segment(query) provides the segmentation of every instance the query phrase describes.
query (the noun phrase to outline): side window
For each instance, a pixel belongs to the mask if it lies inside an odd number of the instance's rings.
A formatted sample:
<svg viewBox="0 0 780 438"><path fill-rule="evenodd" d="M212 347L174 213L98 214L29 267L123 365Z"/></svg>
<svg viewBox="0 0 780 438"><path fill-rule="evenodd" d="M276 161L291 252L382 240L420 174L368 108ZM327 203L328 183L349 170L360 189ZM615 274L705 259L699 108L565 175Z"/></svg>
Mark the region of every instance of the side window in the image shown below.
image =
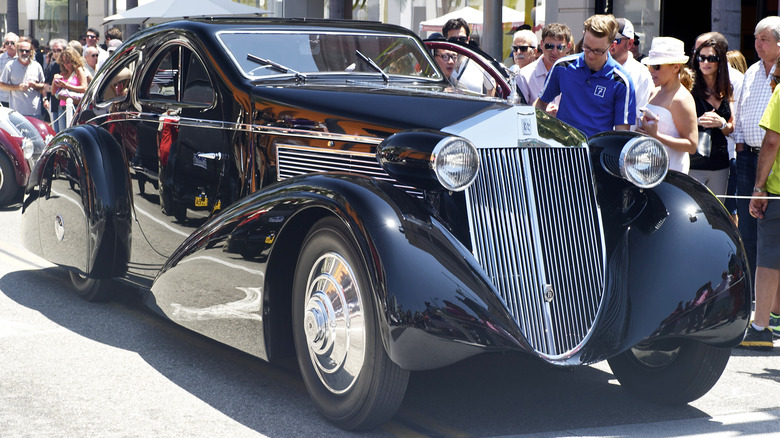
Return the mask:
<svg viewBox="0 0 780 438"><path fill-rule="evenodd" d="M137 63L137 58L132 58L115 69L107 75L108 79L103 82L100 89L97 94L97 103L116 101L120 101L124 99L128 92L128 87L131 79L136 69Z"/></svg>
<svg viewBox="0 0 780 438"><path fill-rule="evenodd" d="M215 92L210 81L208 73L204 64L195 53L189 52L187 67L184 71L185 77L185 82L182 98L182 102L192 104L210 106L215 102Z"/></svg>
<svg viewBox="0 0 780 438"><path fill-rule="evenodd" d="M147 77L144 80L138 97L143 100L166 101L177 101L179 89L179 70L180 48L178 45L165 50L159 57L157 61L153 63L154 67L148 71Z"/></svg>

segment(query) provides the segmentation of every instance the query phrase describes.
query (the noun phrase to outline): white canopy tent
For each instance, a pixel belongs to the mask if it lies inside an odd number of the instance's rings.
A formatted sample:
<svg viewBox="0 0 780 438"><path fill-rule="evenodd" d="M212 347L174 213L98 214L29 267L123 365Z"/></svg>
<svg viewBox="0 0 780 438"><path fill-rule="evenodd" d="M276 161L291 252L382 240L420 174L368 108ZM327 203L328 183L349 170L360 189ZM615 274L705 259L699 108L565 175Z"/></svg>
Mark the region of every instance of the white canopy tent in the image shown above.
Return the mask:
<svg viewBox="0 0 780 438"><path fill-rule="evenodd" d="M268 13L269 11L245 5L228 0L153 0L153 1L105 18L102 24L157 24L182 19L200 17L258 17Z"/></svg>
<svg viewBox="0 0 780 438"><path fill-rule="evenodd" d="M472 32L481 33L483 25L483 12L468 6L433 19L420 22L420 35L423 32L441 32L442 26L449 20L453 18L463 18L469 25ZM525 15L523 11L518 11L503 5L502 10L502 21L505 28L517 27L525 23Z"/></svg>

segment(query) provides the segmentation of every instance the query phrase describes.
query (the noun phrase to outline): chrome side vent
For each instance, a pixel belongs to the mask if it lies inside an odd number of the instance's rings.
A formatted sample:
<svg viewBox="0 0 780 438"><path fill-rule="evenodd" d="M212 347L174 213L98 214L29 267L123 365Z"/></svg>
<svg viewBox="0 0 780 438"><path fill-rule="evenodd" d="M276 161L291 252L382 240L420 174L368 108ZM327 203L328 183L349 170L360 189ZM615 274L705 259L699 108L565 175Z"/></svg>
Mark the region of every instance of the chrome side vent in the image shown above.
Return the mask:
<svg viewBox="0 0 780 438"><path fill-rule="evenodd" d="M422 192L418 189L400 184L388 175L378 162L375 154L362 152L335 150L326 150L306 146L277 144L277 180L281 180L304 174L323 172L347 172L362 175L391 183L410 194L417 197L422 197Z"/></svg>
<svg viewBox="0 0 780 438"><path fill-rule="evenodd" d="M594 184L587 147L548 147L534 143L533 147L481 149L481 169L476 181L469 189L466 196L474 254L489 276L522 331L539 354L552 359L570 356L586 338L595 321L602 300L605 278L605 257L600 213L596 202Z"/></svg>

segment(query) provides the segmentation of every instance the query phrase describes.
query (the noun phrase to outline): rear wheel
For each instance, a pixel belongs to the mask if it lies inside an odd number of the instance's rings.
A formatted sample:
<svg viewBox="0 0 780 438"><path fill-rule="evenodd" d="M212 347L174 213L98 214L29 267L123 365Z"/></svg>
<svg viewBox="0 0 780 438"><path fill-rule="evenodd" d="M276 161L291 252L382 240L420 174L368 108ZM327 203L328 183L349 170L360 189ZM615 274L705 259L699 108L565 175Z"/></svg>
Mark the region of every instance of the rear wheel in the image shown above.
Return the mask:
<svg viewBox="0 0 780 438"><path fill-rule="evenodd" d="M660 404L684 404L700 398L714 386L722 374L730 357L731 349L718 348L690 340L670 340L658 342L641 344L615 357L607 360L615 376L623 386L637 396Z"/></svg>
<svg viewBox="0 0 780 438"><path fill-rule="evenodd" d="M110 282L102 280L89 278L78 273L71 271L69 273L71 283L74 288L77 295L84 300L92 302L99 302L108 301L113 295L112 290L110 290Z"/></svg>
<svg viewBox="0 0 780 438"><path fill-rule="evenodd" d="M393 417L403 399L410 373L400 368L388 357L381 340L373 295L370 289L365 269L354 242L341 221L332 217L318 221L305 239L296 269L293 293L293 325L296 353L304 382L312 399L319 410L328 420L345 429L369 429Z"/></svg>
<svg viewBox="0 0 780 438"><path fill-rule="evenodd" d="M9 158L4 153L0 153L0 207L8 204L13 200L20 189L16 182L14 168Z"/></svg>

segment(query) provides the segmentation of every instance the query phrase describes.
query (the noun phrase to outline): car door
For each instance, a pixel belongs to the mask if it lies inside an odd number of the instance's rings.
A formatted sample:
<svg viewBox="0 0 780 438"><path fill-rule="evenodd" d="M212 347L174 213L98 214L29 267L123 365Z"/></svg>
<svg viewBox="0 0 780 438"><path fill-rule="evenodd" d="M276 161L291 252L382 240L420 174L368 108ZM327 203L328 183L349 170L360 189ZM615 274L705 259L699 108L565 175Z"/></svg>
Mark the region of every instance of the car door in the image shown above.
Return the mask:
<svg viewBox="0 0 780 438"><path fill-rule="evenodd" d="M223 121L225 116L209 73L203 61L192 48L183 44L172 44L157 53L150 63L151 68L147 69L139 90L138 100L144 112L160 114L155 134L156 142L140 154L154 157L158 165L158 188L161 210L165 215L174 217L179 223L184 224L189 220L200 222L213 212L222 208L225 202L231 202L232 184L223 182L232 176L229 167L229 130L224 129Z"/></svg>

